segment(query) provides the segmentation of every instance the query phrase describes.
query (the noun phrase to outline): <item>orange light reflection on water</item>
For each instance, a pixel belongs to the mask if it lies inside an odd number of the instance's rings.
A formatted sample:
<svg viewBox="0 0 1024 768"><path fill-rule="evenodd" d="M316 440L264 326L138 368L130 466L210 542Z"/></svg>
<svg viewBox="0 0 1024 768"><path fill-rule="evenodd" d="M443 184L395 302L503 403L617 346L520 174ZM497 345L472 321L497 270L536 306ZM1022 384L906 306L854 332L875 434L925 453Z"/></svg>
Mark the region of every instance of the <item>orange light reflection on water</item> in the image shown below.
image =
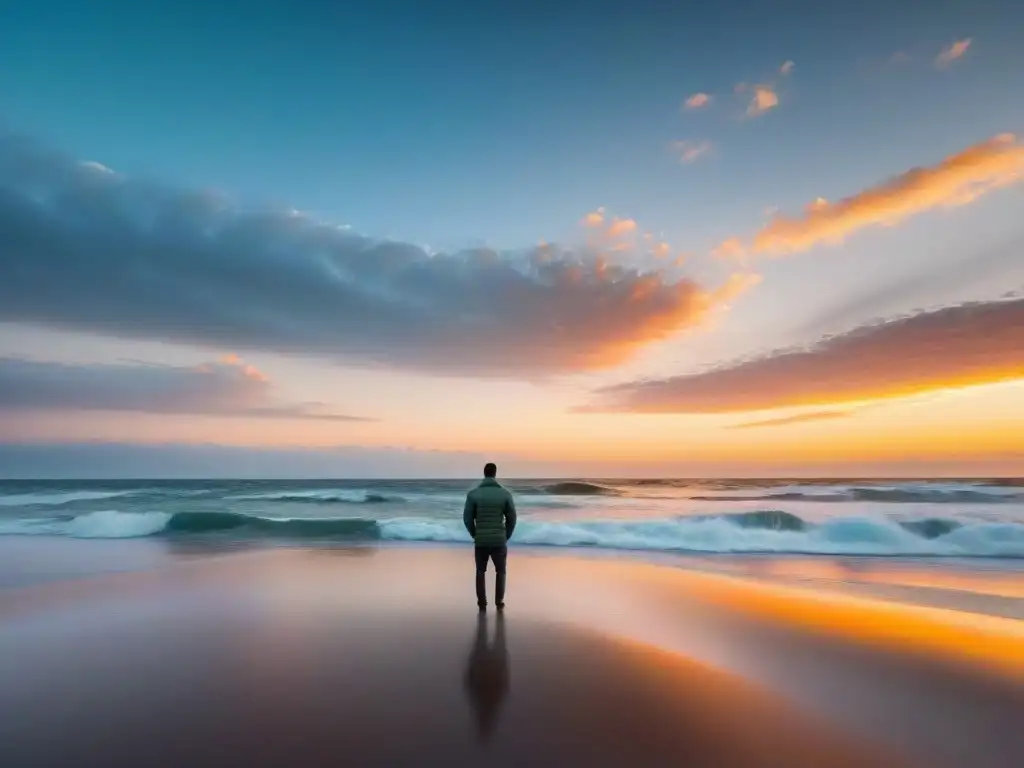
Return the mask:
<svg viewBox="0 0 1024 768"><path fill-rule="evenodd" d="M967 612L867 599L824 589L812 589L774 583L765 584L729 576L629 564L630 577L690 591L701 599L753 614L782 621L824 633L835 634L897 650L920 650L957 660L965 660L1024 678L1024 621Z"/></svg>

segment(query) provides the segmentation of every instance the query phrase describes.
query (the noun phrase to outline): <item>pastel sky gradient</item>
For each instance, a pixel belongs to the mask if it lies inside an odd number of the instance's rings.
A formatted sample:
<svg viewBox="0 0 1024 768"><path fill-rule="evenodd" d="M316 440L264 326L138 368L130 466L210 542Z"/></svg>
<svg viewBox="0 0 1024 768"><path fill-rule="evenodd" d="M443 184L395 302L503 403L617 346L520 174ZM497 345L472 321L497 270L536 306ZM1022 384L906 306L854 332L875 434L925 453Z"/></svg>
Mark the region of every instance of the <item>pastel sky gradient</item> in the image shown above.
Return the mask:
<svg viewBox="0 0 1024 768"><path fill-rule="evenodd" d="M8 474L158 474L201 461L211 474L322 474L337 462L337 475L476 475L481 459L499 460L505 475L845 476L1024 475L1024 67L1024 6L1017 2L589 3L347 2L148 3L37 0L14 4L0 30L0 454Z"/></svg>

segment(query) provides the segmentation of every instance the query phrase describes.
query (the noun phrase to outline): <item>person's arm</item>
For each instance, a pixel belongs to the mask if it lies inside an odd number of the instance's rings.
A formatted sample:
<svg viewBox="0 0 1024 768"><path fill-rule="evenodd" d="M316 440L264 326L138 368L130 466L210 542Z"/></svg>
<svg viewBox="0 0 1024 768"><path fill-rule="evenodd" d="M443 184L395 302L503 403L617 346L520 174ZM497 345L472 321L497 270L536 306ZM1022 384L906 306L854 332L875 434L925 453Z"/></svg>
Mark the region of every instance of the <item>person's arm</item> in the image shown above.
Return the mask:
<svg viewBox="0 0 1024 768"><path fill-rule="evenodd" d="M508 493L505 509L505 518L506 540L511 539L517 522L517 513L513 495Z"/></svg>
<svg viewBox="0 0 1024 768"><path fill-rule="evenodd" d="M475 518L475 502L471 493L467 495L464 508L463 519L464 525L471 537L475 538L476 527Z"/></svg>

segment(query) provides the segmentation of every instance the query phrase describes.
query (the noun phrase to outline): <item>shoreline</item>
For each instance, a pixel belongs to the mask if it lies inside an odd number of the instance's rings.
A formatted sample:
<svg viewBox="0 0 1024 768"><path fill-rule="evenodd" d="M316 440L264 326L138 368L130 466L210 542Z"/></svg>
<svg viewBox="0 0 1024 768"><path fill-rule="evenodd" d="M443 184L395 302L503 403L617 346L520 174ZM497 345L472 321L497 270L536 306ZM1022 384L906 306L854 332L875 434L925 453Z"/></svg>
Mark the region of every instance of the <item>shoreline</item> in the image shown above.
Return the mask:
<svg viewBox="0 0 1024 768"><path fill-rule="evenodd" d="M724 575L908 605L932 607L1024 621L1024 561L1001 558L952 558L806 554L740 553L699 553L511 544L511 552L537 557L569 558L633 562ZM442 550L466 551L469 543L389 541L347 542L192 538L184 537L90 538L9 535L0 538L0 590L114 572L141 571L185 560L226 556L245 552L366 548L370 549L423 551Z"/></svg>

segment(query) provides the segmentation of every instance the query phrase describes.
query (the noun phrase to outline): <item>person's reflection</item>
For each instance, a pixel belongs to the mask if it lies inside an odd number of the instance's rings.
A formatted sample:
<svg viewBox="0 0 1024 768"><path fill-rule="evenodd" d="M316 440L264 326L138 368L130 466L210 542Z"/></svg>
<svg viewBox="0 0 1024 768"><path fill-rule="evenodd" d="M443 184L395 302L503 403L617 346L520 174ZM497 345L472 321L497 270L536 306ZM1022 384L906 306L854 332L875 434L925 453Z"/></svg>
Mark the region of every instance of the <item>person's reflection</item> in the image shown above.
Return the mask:
<svg viewBox="0 0 1024 768"><path fill-rule="evenodd" d="M486 742L493 733L503 701L507 694L509 685L509 657L506 645L503 613L498 613L496 621L496 632L493 644L488 644L488 619L486 613L481 613L478 618L474 642L469 656L464 682L473 707L479 741Z"/></svg>

